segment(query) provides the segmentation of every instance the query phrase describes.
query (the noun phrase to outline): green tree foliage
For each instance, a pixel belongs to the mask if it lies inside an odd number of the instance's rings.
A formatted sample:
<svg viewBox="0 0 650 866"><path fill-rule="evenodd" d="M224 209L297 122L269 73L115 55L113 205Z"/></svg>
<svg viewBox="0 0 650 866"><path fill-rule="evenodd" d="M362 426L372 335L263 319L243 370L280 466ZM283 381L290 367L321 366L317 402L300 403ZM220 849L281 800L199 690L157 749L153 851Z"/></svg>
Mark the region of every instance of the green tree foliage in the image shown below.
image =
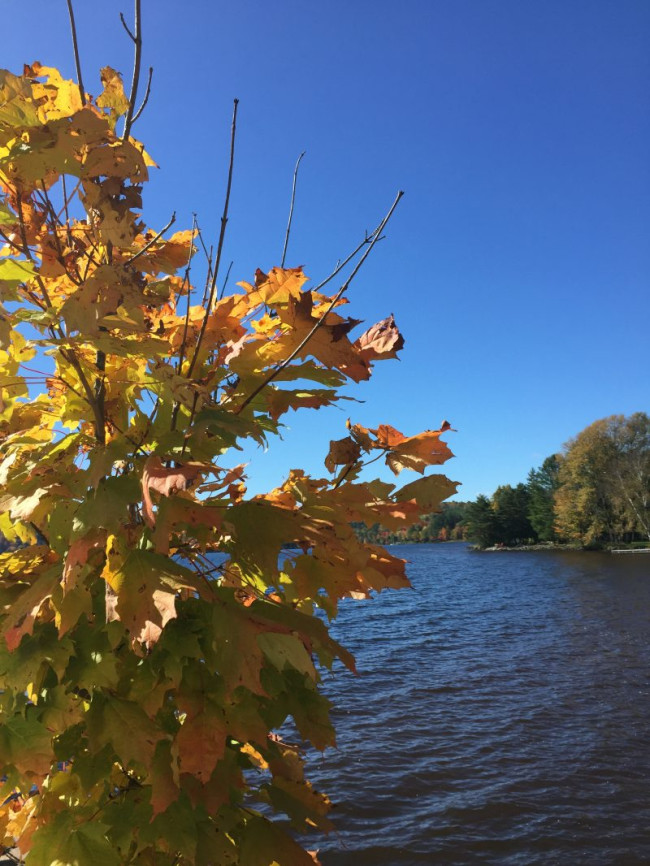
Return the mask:
<svg viewBox="0 0 650 866"><path fill-rule="evenodd" d="M29 866L216 866L303 866L314 861L272 815L286 816L294 830L329 829L329 800L305 779L300 748L279 738L277 729L291 719L301 740L320 749L335 743L328 702L319 690L320 670L337 659L354 669L353 658L330 635L319 611L333 618L340 599L408 585L404 562L377 545L360 542L349 523L398 529L419 522L457 488L442 475L428 475L401 486L358 479L365 464L381 456L395 474L405 468L421 473L452 455L436 430L409 437L384 424L372 429L351 423L325 456L325 477L313 478L296 468L279 488L247 499L244 470L235 457L242 441L264 444L280 430L284 412L335 404L345 384L369 379L375 362L396 356L404 342L391 315L355 338L350 333L359 323L341 312L352 275L331 295L307 287L301 268L273 268L225 295L219 276L223 231L195 289L198 229L167 234L144 225L141 194L154 160L131 134L137 87L126 98L118 72L102 69L103 92L95 99L53 69L34 64L19 75L0 71L0 458L0 532L21 548L0 554L0 838L27 853ZM362 264L386 223L360 245Z"/></svg>
<svg viewBox="0 0 650 866"><path fill-rule="evenodd" d="M508 545L514 545L537 539L528 517L528 513L530 502L530 495L526 485L521 483L513 487L509 485L504 485L497 488L492 498L492 505L497 521L499 540Z"/></svg>
<svg viewBox="0 0 650 866"><path fill-rule="evenodd" d="M476 501L468 506L466 524L467 536L482 548L498 544L511 546L536 540L535 533L528 518L528 510L530 498L528 488L522 483L514 487L506 485L498 487L491 499L483 495L479 495Z"/></svg>
<svg viewBox="0 0 650 866"><path fill-rule="evenodd" d="M537 470L531 469L527 479L528 499L528 518L535 534L540 541L553 541L557 540L555 528L555 494L559 486L559 476L560 458L556 455L550 455Z"/></svg>
<svg viewBox="0 0 650 866"><path fill-rule="evenodd" d="M488 547L503 541L497 516L490 499L482 494L477 497L476 501L470 504L467 511L466 524L468 538L482 548Z"/></svg>

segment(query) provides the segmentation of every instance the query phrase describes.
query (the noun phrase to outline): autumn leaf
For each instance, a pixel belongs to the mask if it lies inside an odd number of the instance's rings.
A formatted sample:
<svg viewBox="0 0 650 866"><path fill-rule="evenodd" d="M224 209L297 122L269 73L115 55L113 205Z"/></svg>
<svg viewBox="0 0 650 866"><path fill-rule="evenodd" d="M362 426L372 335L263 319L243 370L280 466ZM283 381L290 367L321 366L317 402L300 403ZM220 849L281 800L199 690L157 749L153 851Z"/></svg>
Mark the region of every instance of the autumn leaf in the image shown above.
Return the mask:
<svg viewBox="0 0 650 866"><path fill-rule="evenodd" d="M146 460L142 477L142 493L143 515L146 523L153 528L155 524L155 516L150 491L154 490L163 496L168 497L177 492L187 490L191 483L209 468L202 464L190 463L171 469L165 468L160 457L153 455Z"/></svg>
<svg viewBox="0 0 650 866"><path fill-rule="evenodd" d="M441 475L432 475L407 484L398 490L393 497L397 502L414 500L424 513L439 510L441 502L457 492L458 482L453 482Z"/></svg>
<svg viewBox="0 0 650 866"><path fill-rule="evenodd" d="M128 110L128 100L124 92L123 82L121 74L110 67L110 66L103 67L100 73L102 84L104 88L102 93L96 98L96 103L99 107L109 109L111 116L111 123L113 129L118 119Z"/></svg>
<svg viewBox="0 0 650 866"><path fill-rule="evenodd" d="M314 307L314 297L310 291L304 291L298 299L290 298L287 307L278 309L278 316L283 323L290 326L291 330L280 338L274 348L280 350L285 356L297 350L297 357L305 359L310 355L326 366L340 370L356 382L369 378L370 374L368 365L357 348L353 346L347 335L360 321L350 318L344 318L333 312L327 313L323 303Z"/></svg>
<svg viewBox="0 0 650 866"><path fill-rule="evenodd" d="M374 325L360 336L353 345L359 352L362 358L367 362L397 357L397 352L404 347L404 338L396 326L393 314Z"/></svg>
<svg viewBox="0 0 650 866"><path fill-rule="evenodd" d="M354 463L361 456L361 447L355 440L350 437L346 437L341 440L330 440L330 448L324 462L327 469L331 472L335 471L336 466Z"/></svg>

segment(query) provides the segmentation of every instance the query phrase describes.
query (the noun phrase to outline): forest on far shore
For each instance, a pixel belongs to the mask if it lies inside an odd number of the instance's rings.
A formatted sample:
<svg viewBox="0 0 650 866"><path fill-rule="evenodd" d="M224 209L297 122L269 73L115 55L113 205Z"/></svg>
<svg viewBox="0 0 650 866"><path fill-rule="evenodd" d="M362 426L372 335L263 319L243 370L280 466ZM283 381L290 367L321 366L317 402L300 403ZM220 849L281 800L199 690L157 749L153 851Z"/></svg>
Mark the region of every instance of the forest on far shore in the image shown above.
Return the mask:
<svg viewBox="0 0 650 866"><path fill-rule="evenodd" d="M650 541L650 416L640 411L629 416L615 415L594 422L567 443L560 453L551 455L536 469L530 469L526 483L499 486L491 496L481 495L473 502L445 502L440 513L430 515L420 523L400 532L390 532L377 525L371 528L356 524L355 529L363 540L380 543L427 542L458 540L472 541L480 548L502 545L511 546L540 543L569 544L595 549L621 545L646 546Z"/></svg>

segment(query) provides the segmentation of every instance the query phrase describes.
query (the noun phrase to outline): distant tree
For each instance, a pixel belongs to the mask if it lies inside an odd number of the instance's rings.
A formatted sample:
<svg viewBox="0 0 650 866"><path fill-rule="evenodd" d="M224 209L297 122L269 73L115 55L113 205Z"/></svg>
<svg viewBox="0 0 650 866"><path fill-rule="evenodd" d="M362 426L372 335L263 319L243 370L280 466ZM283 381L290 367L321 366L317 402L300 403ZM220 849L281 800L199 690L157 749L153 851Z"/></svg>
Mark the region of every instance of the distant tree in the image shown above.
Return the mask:
<svg viewBox="0 0 650 866"><path fill-rule="evenodd" d="M586 545L618 541L638 534L650 539L650 418L644 413L636 413L628 418L620 415L598 420L586 428L567 444L558 474L559 486L555 496L556 525L563 536L577 540Z"/></svg>
<svg viewBox="0 0 650 866"><path fill-rule="evenodd" d="M498 487L492 498L492 505L497 520L498 540L508 545L518 544L536 538L536 534L528 518L530 495L527 486L521 483L513 487L509 484Z"/></svg>
<svg viewBox="0 0 650 866"><path fill-rule="evenodd" d="M484 548L492 545L500 541L498 520L491 502L487 496L480 494L474 502L469 504L467 511L466 524L468 537L480 547Z"/></svg>
<svg viewBox="0 0 650 866"><path fill-rule="evenodd" d="M537 470L531 469L528 476L527 485L529 495L528 506L528 516L531 526L540 541L556 541L555 522L554 497L559 485L559 475L560 459L558 455L550 455Z"/></svg>
<svg viewBox="0 0 650 866"><path fill-rule="evenodd" d="M647 414L638 412L625 419L618 416L609 419L608 432L615 446L615 458L612 464L612 487L614 495L619 499L618 506L626 516L626 522L635 531L650 540L650 418Z"/></svg>

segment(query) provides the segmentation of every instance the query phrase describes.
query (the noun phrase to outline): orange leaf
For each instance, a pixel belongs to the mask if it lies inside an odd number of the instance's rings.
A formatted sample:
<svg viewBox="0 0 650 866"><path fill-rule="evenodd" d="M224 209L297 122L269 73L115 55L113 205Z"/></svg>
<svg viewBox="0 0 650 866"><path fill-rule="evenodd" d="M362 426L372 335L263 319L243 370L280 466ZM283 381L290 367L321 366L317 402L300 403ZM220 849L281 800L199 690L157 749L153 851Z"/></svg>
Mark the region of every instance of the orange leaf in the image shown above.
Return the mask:
<svg viewBox="0 0 650 866"><path fill-rule="evenodd" d="M446 421L447 426L435 431L426 431L413 437L407 437L389 425L381 425L375 430L371 430L377 437L378 446L386 448L390 452L385 460L393 472L397 475L404 467L423 473L426 466L442 464L453 455L446 443L440 441L439 437L445 429L450 429Z"/></svg>

